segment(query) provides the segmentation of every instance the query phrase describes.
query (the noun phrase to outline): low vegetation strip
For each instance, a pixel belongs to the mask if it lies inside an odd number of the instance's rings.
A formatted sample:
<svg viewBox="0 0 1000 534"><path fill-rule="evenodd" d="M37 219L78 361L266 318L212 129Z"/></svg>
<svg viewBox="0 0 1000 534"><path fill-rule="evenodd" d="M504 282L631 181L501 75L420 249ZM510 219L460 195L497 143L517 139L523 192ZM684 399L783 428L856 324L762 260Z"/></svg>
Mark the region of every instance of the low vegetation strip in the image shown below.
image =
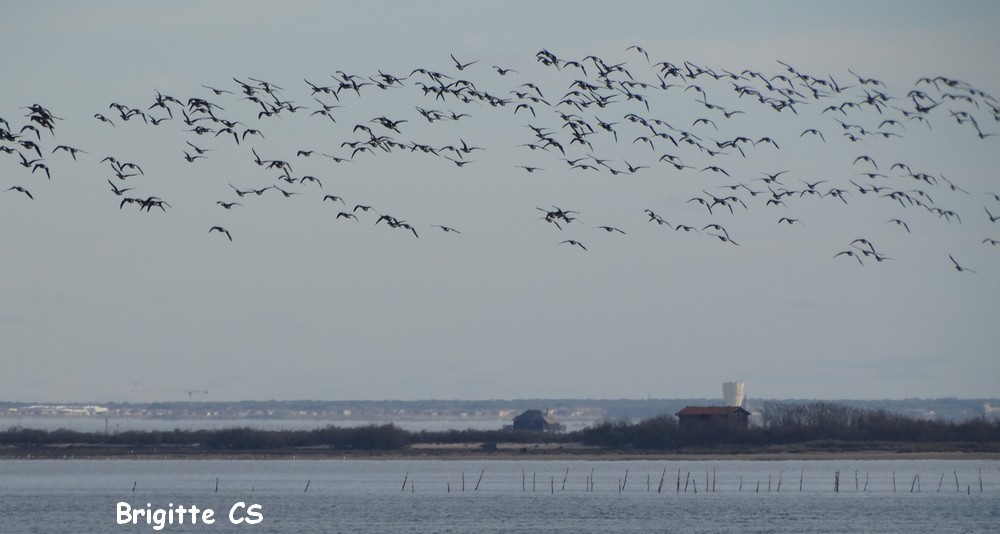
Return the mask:
<svg viewBox="0 0 1000 534"><path fill-rule="evenodd" d="M519 452L574 450L605 451L649 451L683 453L743 454L756 452L833 451L854 451L871 450L912 452L945 451L1000 452L1000 421L988 421L981 418L957 422L929 421L886 412L820 402L807 404L776 404L765 406L762 425L736 429L733 425L683 427L674 416L663 415L632 422L627 420L607 421L573 432L543 432L500 430L459 430L410 432L389 424L349 427L329 426L313 430L263 430L244 427L210 430L134 431L113 433L13 428L0 432L0 446L19 450L69 447L111 450L129 448L167 453L173 451L231 452L302 451L344 452L359 451L375 452L426 451L428 444L468 445L457 449L467 451L470 445L480 450L496 450L496 443L503 443Z"/></svg>

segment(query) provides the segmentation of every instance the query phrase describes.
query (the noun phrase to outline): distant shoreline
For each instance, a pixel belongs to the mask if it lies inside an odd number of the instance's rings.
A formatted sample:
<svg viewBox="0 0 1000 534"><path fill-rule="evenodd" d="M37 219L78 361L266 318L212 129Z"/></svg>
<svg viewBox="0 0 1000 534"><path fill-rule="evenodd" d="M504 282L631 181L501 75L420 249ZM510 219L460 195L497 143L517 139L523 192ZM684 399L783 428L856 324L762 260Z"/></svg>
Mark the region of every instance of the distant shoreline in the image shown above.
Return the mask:
<svg viewBox="0 0 1000 534"><path fill-rule="evenodd" d="M863 450L801 450L783 451L763 450L758 452L682 451L639 451L584 448L555 448L529 449L506 447L491 451L466 446L414 447L400 450L380 451L337 450L314 448L241 451L204 450L188 447L119 447L65 445L38 447L0 447L0 461L29 459L46 460L293 460L428 460L440 461L481 460L510 461L813 461L836 460L868 461L885 460L1000 460L1000 451L920 450L908 451L875 449Z"/></svg>

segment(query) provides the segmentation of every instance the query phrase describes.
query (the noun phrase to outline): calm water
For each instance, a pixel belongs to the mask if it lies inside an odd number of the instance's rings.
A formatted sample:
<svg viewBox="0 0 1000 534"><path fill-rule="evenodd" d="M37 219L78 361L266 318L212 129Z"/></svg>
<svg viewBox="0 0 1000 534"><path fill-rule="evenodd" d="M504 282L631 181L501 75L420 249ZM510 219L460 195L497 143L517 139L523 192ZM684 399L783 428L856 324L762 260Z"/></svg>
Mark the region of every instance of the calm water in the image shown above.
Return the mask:
<svg viewBox="0 0 1000 534"><path fill-rule="evenodd" d="M216 522L211 524L168 524L159 532L534 532L997 532L1000 527L1000 461L823 461L747 462L567 461L293 460L283 461L221 460L0 460L0 532L156 532L151 524L117 525L116 505L123 501L136 508L165 508L180 505L214 509ZM233 525L228 518L231 507L240 503L260 505L261 523ZM840 471L840 493L833 492L834 473ZM237 508L234 518L246 517L246 508Z"/></svg>

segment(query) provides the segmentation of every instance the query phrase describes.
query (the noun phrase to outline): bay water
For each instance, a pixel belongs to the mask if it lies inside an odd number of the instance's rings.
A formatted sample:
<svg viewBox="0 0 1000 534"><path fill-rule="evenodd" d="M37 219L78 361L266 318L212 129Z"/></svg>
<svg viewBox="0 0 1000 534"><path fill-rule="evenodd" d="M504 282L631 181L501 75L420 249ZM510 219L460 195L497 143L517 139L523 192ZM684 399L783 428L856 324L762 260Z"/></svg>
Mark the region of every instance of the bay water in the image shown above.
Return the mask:
<svg viewBox="0 0 1000 534"><path fill-rule="evenodd" d="M0 533L53 532L247 532L264 533L367 532L1000 532L1000 460L795 460L779 461L529 460L323 459L252 460L244 459L40 460L0 459ZM207 509L213 510L211 523L204 521Z"/></svg>

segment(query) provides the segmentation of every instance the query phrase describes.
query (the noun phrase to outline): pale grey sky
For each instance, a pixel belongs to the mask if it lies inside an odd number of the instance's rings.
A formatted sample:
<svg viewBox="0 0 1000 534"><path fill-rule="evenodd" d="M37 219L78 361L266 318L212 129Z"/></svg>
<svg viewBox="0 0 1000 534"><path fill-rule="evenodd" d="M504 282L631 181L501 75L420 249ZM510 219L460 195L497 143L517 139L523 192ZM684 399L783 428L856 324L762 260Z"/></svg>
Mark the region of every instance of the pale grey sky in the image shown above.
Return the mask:
<svg viewBox="0 0 1000 534"><path fill-rule="evenodd" d="M996 397L1000 372L996 318L1000 293L1000 248L981 241L1000 238L999 201L1000 136L980 139L971 123L959 123L949 111L972 114L984 134L1000 132L993 107L1000 92L1000 6L990 2L634 2L612 9L602 2L427 3L229 2L14 2L3 6L0 114L16 135L36 102L62 119L36 139L52 178L23 166L17 152L0 156L0 399L50 401L173 400L189 389L207 390L204 400L579 397L616 398L716 396L722 380L743 379L751 398ZM817 99L804 92L794 114L738 95L731 79L665 77L676 88L660 89L656 62L792 76L779 60L810 76L854 87ZM336 85L337 70L368 79L382 71L402 78L421 67L472 82L477 90L511 101L505 106L424 94L416 84L432 82L418 73L396 88L320 94L336 122L321 116L308 84ZM230 135L194 134L173 104L174 119L155 125L121 120L112 102L164 117L153 105L157 91L184 101L197 96L222 107L217 116L263 132L236 144ZM590 54L627 70L651 105L626 100L621 83L597 93L618 96L604 108L558 104L576 80L598 81ZM319 153L351 158L344 142L368 140L359 123L403 143L477 146L463 167L436 156L398 147L337 164ZM652 131L625 118L630 112L696 135L707 149L740 136L775 139L712 157L692 144L634 140ZM259 118L260 106L242 98L235 80L264 79L304 110ZM560 153L521 146L537 140L528 125L546 128L576 157L600 170L571 169ZM762 175L786 170L775 189L845 189L844 200L796 193L774 207ZM892 108L913 109L910 90L924 91L942 105L926 114L930 127ZM278 170L255 166L251 147L264 159L290 161L293 177L314 176L323 183L283 183ZM112 194L109 180L138 197L158 196L171 207L141 211ZM894 97L883 106L822 113L825 107L866 98L865 88ZM585 149L556 112L575 114L595 128ZM961 224L925 208L879 196L897 190L961 217ZM838 256L863 237L890 261ZM737 195L748 207L707 209L689 199ZM145 174L119 181L105 156L140 164ZM561 230L539 218L553 206L580 213ZM297 195L237 196L229 184L246 189L278 185ZM541 49L586 66L555 69L535 60ZM516 96L525 82L537 83L551 107ZM406 220L420 235L374 223L380 214ZM429 123L416 107L470 115ZM848 141L836 119L867 129L859 142ZM355 221L335 217L358 203L374 207ZM917 81L940 76L969 84L956 89ZM935 177L934 185L905 175L896 163ZM378 116L404 120L397 133L371 121ZM720 241L707 224L721 224L739 246ZM659 158L668 152L694 168L679 171ZM772 96L759 77L734 81ZM190 143L211 151L189 164ZM646 208L665 218L672 227L650 223ZM851 71L886 84L863 86ZM850 181L887 190L863 194ZM75 162L60 144L83 149ZM459 72L449 55L474 64ZM29 147L2 141L33 160ZM98 112L114 120L114 128L93 118ZM613 122L618 141L597 121ZM327 193L343 197L345 204L321 200ZM958 272L948 255L976 273ZM233 242L209 227L227 227ZM216 201L244 203L226 211ZM205 85L238 93L214 95ZM943 95L975 95L974 103ZM493 65L517 70L500 77ZM906 220L910 233L888 219Z"/></svg>

